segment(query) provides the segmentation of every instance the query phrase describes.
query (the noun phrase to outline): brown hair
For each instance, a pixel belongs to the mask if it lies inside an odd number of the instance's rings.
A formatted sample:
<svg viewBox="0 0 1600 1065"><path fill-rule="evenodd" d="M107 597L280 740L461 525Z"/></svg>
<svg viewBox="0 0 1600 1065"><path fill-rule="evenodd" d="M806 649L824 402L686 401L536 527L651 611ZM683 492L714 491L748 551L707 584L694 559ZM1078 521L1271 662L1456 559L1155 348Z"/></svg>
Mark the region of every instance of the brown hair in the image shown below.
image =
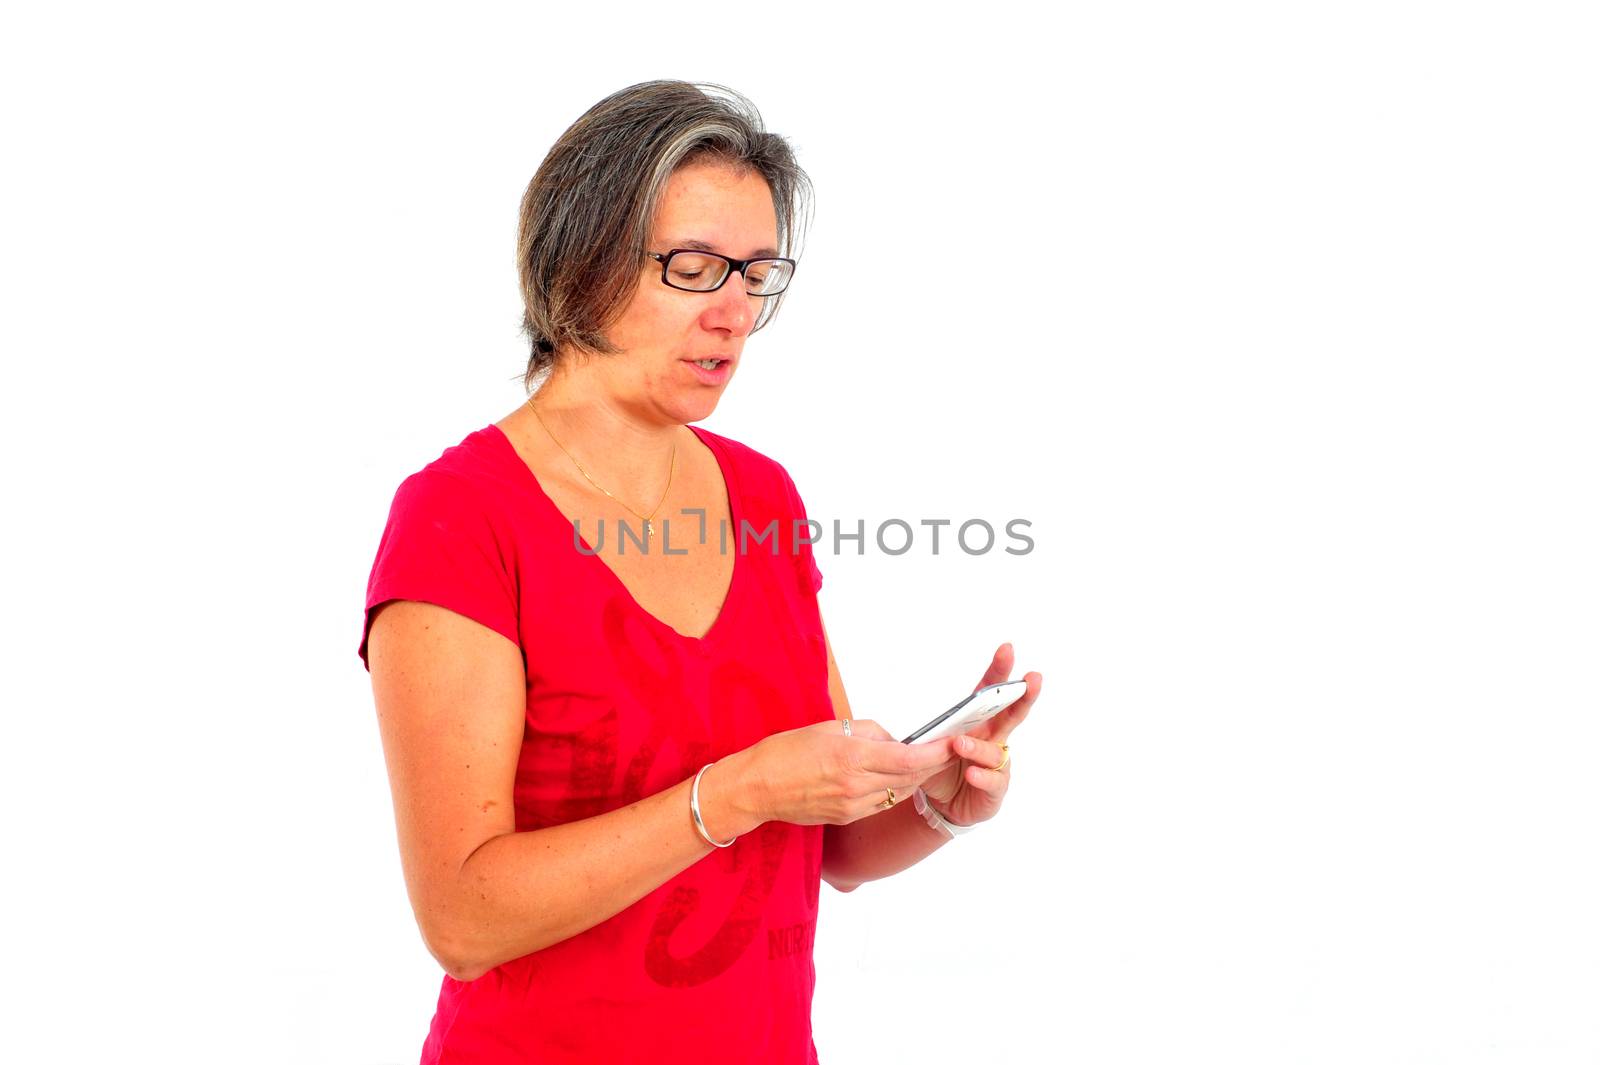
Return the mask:
<svg viewBox="0 0 1600 1065"><path fill-rule="evenodd" d="M606 354L617 352L602 332L625 308L636 289L658 203L670 175L684 164L712 158L762 175L771 190L778 224L779 255L795 258L810 208L811 186L785 138L765 130L760 114L748 99L724 86L661 80L632 85L599 101L562 134L534 175L522 199L517 258L524 309L523 331L531 345L524 385L531 390L538 375L555 365L557 349L575 347ZM769 323L782 302L783 294L765 300L752 332Z"/></svg>

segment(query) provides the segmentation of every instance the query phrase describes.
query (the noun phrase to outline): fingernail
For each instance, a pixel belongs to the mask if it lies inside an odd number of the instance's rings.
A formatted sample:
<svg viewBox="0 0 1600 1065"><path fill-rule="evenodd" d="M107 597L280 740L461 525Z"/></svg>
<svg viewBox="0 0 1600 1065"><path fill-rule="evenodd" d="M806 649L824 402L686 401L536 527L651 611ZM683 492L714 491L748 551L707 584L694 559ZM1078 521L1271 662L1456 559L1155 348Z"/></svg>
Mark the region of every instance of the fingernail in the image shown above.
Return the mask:
<svg viewBox="0 0 1600 1065"><path fill-rule="evenodd" d="M958 742L960 749L963 753L971 753L974 747L974 742L969 738L962 737Z"/></svg>

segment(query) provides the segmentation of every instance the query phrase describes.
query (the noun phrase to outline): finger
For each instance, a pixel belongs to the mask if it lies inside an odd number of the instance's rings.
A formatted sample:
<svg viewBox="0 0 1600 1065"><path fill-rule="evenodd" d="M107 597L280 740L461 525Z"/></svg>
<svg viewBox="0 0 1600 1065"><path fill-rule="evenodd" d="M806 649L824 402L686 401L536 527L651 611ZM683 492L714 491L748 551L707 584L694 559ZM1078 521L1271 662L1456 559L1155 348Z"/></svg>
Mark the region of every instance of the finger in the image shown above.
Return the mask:
<svg viewBox="0 0 1600 1065"><path fill-rule="evenodd" d="M856 780L865 788L914 788L932 775L957 763L959 759L952 749L953 738L948 737L922 744L907 745L894 741L852 740L851 754Z"/></svg>
<svg viewBox="0 0 1600 1065"><path fill-rule="evenodd" d="M1010 764L1001 772L975 765L968 765L964 773L964 778L967 783L996 798L1003 798L1010 783Z"/></svg>
<svg viewBox="0 0 1600 1065"><path fill-rule="evenodd" d="M956 754L970 763L992 770L1006 762L1007 752L1001 746L1001 742L980 739L972 736L963 736L954 744Z"/></svg>
<svg viewBox="0 0 1600 1065"><path fill-rule="evenodd" d="M1026 683L1025 693L1011 706L990 720L991 727L986 738L996 743L1005 743L1010 734L1028 715L1042 688L1042 673L1030 672L1023 678Z"/></svg>
<svg viewBox="0 0 1600 1065"><path fill-rule="evenodd" d="M953 756L951 745L956 737L943 737L911 744L904 743L873 722L859 720L852 722L852 735L848 738L840 737L858 768L869 771L897 773L913 770L947 761Z"/></svg>
<svg viewBox="0 0 1600 1065"><path fill-rule="evenodd" d="M1000 645L982 679L975 687L974 691L989 685L1002 682L1008 679L1014 664L1014 650L1011 643L1007 642Z"/></svg>
<svg viewBox="0 0 1600 1065"><path fill-rule="evenodd" d="M947 761L937 766L919 771L912 775L916 785L920 787L930 779L955 768L958 776L962 767L966 764L961 758L953 756Z"/></svg>
<svg viewBox="0 0 1600 1065"><path fill-rule="evenodd" d="M906 799L932 775L930 771L911 774L877 774L860 779L858 788L852 788L857 798L872 798L876 800L884 799L888 790L892 789L898 799Z"/></svg>
<svg viewBox="0 0 1600 1065"><path fill-rule="evenodd" d="M905 744L898 741L876 741L876 745L863 752L863 768L886 774L903 775L925 774L949 764L957 757L952 746L957 737L943 737L938 739L914 744Z"/></svg>
<svg viewBox="0 0 1600 1065"><path fill-rule="evenodd" d="M852 806L858 817L870 816L885 811L903 803L911 801L918 784L914 782L898 782L889 781L856 799Z"/></svg>

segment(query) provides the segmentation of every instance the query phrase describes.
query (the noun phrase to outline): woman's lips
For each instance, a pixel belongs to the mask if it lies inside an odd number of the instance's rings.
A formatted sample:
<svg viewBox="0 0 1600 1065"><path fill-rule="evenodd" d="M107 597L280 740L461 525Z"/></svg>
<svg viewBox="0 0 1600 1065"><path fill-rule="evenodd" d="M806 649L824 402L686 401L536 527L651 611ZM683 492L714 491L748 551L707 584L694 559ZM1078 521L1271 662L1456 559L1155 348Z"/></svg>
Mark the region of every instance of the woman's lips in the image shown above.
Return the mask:
<svg viewBox="0 0 1600 1065"><path fill-rule="evenodd" d="M693 360L682 360L703 384L716 385L724 384L731 375L733 359L723 357L715 369L710 370L706 369Z"/></svg>

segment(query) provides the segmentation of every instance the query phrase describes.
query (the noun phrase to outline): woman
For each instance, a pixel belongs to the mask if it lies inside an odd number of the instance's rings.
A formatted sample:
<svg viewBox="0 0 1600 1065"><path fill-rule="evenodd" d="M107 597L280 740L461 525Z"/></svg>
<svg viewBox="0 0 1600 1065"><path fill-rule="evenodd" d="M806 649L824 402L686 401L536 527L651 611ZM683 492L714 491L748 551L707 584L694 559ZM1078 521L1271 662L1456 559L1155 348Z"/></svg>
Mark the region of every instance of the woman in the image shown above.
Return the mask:
<svg viewBox="0 0 1600 1065"><path fill-rule="evenodd" d="M906 868L1000 808L1011 772L1005 738L1028 713L1042 678L1030 673L1025 698L966 738L905 746L869 720L853 720L816 604L820 582L797 489L778 462L693 424L711 415L742 357L745 337L773 314L789 280L806 180L785 144L736 93L677 82L646 82L603 99L559 139L523 198L519 251L534 394L512 414L471 434L400 485L370 579L362 654L372 676L409 895L427 945L446 971L423 1062L812 1062L812 952L820 879L843 891ZM1011 648L1001 647L981 683L1009 677Z"/></svg>

